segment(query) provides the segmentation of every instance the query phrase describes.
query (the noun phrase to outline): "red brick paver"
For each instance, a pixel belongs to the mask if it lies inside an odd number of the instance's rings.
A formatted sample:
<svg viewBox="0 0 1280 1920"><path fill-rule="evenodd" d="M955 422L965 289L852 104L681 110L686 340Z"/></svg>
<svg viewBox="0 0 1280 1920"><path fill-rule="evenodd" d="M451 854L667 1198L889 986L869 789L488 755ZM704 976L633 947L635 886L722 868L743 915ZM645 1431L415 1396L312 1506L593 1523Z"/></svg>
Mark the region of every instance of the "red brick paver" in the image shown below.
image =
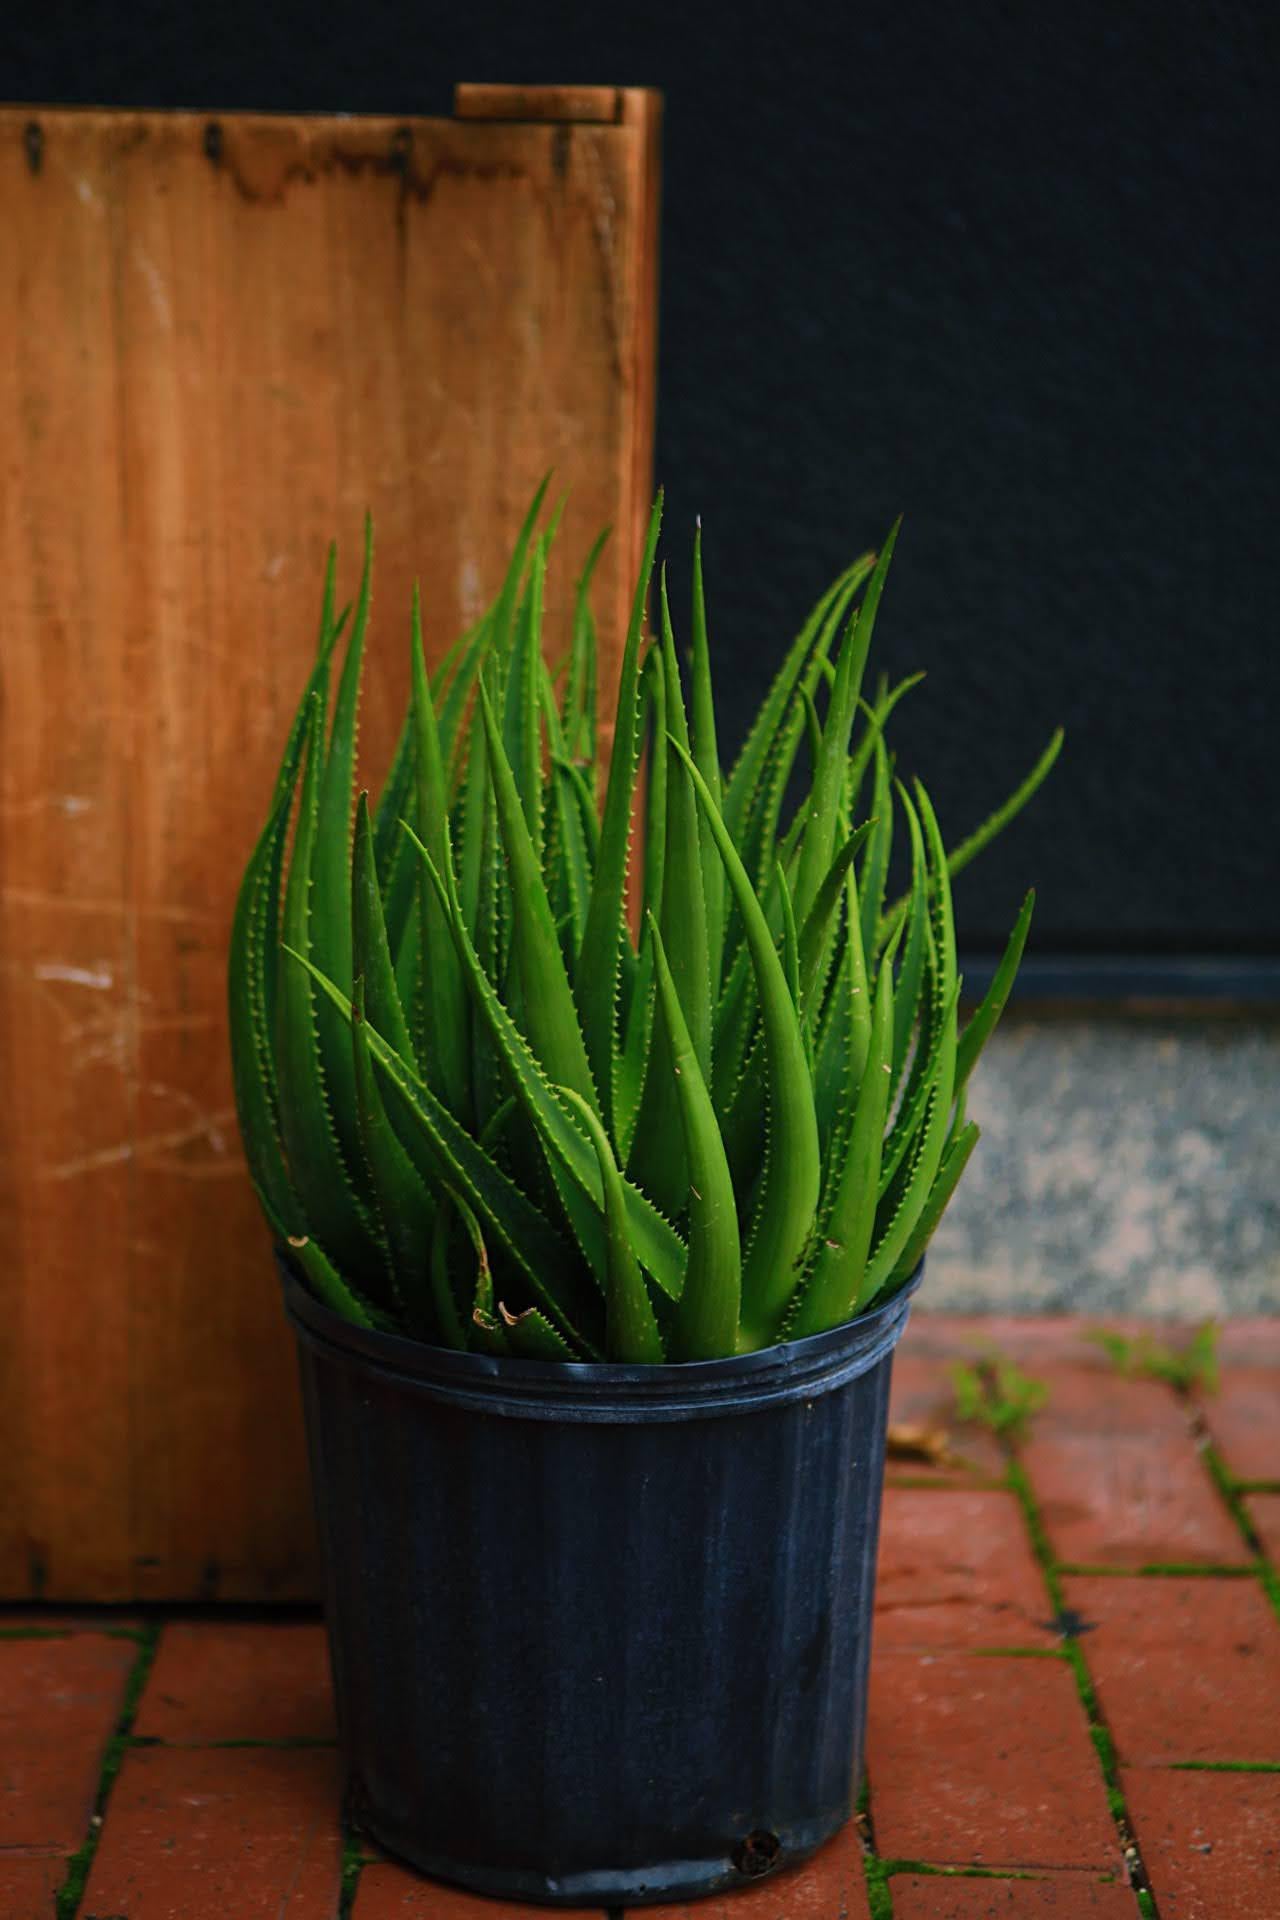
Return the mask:
<svg viewBox="0 0 1280 1920"><path fill-rule="evenodd" d="M127 1916L127 1920L323 1920L334 1920L341 1885L341 1837L338 1821L337 1758L327 1750L157 1748L131 1750L116 1783L84 1901L84 1916Z"/></svg>
<svg viewBox="0 0 1280 1920"><path fill-rule="evenodd" d="M936 1876L894 1876L891 1883L894 1920L1078 1920L1136 1920L1137 1909L1132 1891L1118 1883L1103 1885L1076 1872L1035 1879L1006 1880L947 1878Z"/></svg>
<svg viewBox="0 0 1280 1920"><path fill-rule="evenodd" d="M546 1920L548 1908L484 1897L423 1878L389 1861L366 1866L360 1876L353 1911L353 1920ZM559 1909L566 1920L604 1920L603 1910Z"/></svg>
<svg viewBox="0 0 1280 1920"><path fill-rule="evenodd" d="M1068 1664L1058 1659L888 1652L874 1663L868 1743L872 1815L877 1849L883 1856L952 1865L1116 1868L1119 1862L1118 1844L1081 1705Z"/></svg>
<svg viewBox="0 0 1280 1920"><path fill-rule="evenodd" d="M1226 1372L1219 1392L1200 1396L1199 1404L1207 1429L1229 1472L1237 1479L1280 1482L1280 1369L1238 1368Z"/></svg>
<svg viewBox="0 0 1280 1920"><path fill-rule="evenodd" d="M1275 1920L1280 1911L1280 1775L1136 1770L1121 1777L1138 1844L1162 1920Z"/></svg>
<svg viewBox="0 0 1280 1920"><path fill-rule="evenodd" d="M1002 1490L886 1488L876 1600L875 1637L877 1646L1022 1647L1057 1645L1043 1575L1032 1554L1022 1512L1013 1494Z"/></svg>
<svg viewBox="0 0 1280 1920"><path fill-rule="evenodd" d="M954 1389L947 1360L906 1349L895 1355L891 1388L890 1431L912 1432L945 1440L948 1457L945 1462L895 1457L891 1448L887 1466L890 1479L927 1479L939 1485L979 1484L1003 1479L1006 1468L1004 1455L994 1433L988 1427L957 1422Z"/></svg>
<svg viewBox="0 0 1280 1920"><path fill-rule="evenodd" d="M1246 1510L1266 1556L1280 1568L1280 1492L1249 1495L1245 1501Z"/></svg>
<svg viewBox="0 0 1280 1920"><path fill-rule="evenodd" d="M685 1904L659 1906L638 1910L655 1920L870 1920L863 1865L863 1852L856 1825L852 1822L804 1865L720 1896L712 1896Z"/></svg>
<svg viewBox="0 0 1280 1920"><path fill-rule="evenodd" d="M1121 1761L1130 1764L1190 1761L1280 1762L1280 1625L1260 1587L1251 1579L1102 1577L1068 1579L1065 1583L1067 1605L1082 1616L1081 1644Z"/></svg>
<svg viewBox="0 0 1280 1920"><path fill-rule="evenodd" d="M1169 1388L1158 1382L1128 1379L1090 1369L1047 1369L1052 1398L1035 1418L1022 1454L1054 1553L1063 1562L1133 1567L1156 1563L1238 1564L1249 1558L1238 1530L1211 1482L1191 1435L1187 1412Z"/></svg>
<svg viewBox="0 0 1280 1920"><path fill-rule="evenodd" d="M55 1897L66 1876L66 1860L62 1854L12 1854L0 1851L0 1914L7 1920L49 1920L54 1912Z"/></svg>
<svg viewBox="0 0 1280 1920"><path fill-rule="evenodd" d="M332 1740L336 1737L324 1628L319 1624L173 1624L166 1626L134 1729L137 1735L173 1743L206 1744L232 1740Z"/></svg>
<svg viewBox="0 0 1280 1920"><path fill-rule="evenodd" d="M61 1640L0 1640L0 1847L74 1850L83 1840L94 1803L104 1751L122 1712L127 1676L139 1650L135 1641L86 1632Z"/></svg>

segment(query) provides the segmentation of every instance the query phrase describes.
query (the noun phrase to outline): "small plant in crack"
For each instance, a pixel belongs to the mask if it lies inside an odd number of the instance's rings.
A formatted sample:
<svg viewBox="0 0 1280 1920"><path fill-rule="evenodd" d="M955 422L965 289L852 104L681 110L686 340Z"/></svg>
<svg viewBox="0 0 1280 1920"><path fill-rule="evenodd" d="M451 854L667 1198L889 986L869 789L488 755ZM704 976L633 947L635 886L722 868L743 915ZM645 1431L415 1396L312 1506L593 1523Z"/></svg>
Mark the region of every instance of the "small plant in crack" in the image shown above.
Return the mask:
<svg viewBox="0 0 1280 1920"><path fill-rule="evenodd" d="M1126 1377L1157 1379L1183 1392L1197 1386L1208 1392L1216 1392L1219 1382L1218 1340L1220 1329L1214 1321L1207 1321L1195 1330L1185 1345L1172 1347L1145 1333L1130 1338L1101 1327L1090 1328L1082 1336L1097 1346L1107 1355L1116 1371Z"/></svg>
<svg viewBox="0 0 1280 1920"><path fill-rule="evenodd" d="M1025 1373L1011 1360L1002 1355L993 1354L977 1365L957 1361L950 1369L957 1421L982 1423L997 1434L1015 1439L1024 1434L1032 1416L1044 1406L1049 1396L1049 1384Z"/></svg>

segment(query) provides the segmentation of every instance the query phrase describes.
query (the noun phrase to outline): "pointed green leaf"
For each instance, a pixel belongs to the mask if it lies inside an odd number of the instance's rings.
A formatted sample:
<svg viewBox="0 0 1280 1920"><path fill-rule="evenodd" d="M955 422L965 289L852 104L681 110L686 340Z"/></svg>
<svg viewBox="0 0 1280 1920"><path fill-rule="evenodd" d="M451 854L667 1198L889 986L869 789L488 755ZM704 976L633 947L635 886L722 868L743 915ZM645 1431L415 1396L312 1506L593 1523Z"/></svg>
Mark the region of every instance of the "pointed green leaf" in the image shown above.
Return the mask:
<svg viewBox="0 0 1280 1920"><path fill-rule="evenodd" d="M768 1157L760 1182L751 1236L744 1262L742 1292L743 1337L749 1346L764 1345L774 1334L797 1280L795 1268L812 1229L820 1182L818 1129L810 1073L800 1024L768 923L726 826L691 758L673 741L693 780L699 801L707 814L750 949L767 1049L767 1081L770 1136Z"/></svg>
<svg viewBox="0 0 1280 1920"><path fill-rule="evenodd" d="M788 1331L797 1338L842 1324L855 1310L875 1223L878 1167L888 1098L893 1029L892 970L882 967L876 988L871 1040L859 1086L850 1136L834 1186L833 1198L799 1307Z"/></svg>
<svg viewBox="0 0 1280 1920"><path fill-rule="evenodd" d="M550 1077L574 1086L585 1097L595 1102L596 1095L574 998L537 858L485 686L481 684L479 695L486 736L491 778L511 881L513 917L513 951L521 982L525 1012L533 1047ZM437 861L431 858L439 871L449 863Z"/></svg>
<svg viewBox="0 0 1280 1920"><path fill-rule="evenodd" d="M315 1004L308 979L295 968L282 971L279 983L276 1044L282 1136L305 1233L320 1241L343 1272L381 1271L382 1259L365 1212L356 1196L330 1111L330 1092L321 1057ZM323 749L321 700L313 693L305 765L282 921L283 942L308 958L313 950L311 873L318 826ZM349 1122L354 1136L354 1081L347 1035L347 1077L353 1091ZM349 883L347 946L350 942Z"/></svg>
<svg viewBox="0 0 1280 1920"><path fill-rule="evenodd" d="M1000 1019L1014 982L1028 935L1035 901L1035 892L1031 889L1025 898L1016 923L986 995L960 1036L957 1053L956 1080L957 1098L963 1093L978 1058Z"/></svg>
<svg viewBox="0 0 1280 1920"><path fill-rule="evenodd" d="M505 1173L376 1030L368 1026L369 1046L379 1069L388 1111L427 1183L444 1182L475 1210L523 1273L540 1306L570 1338L589 1349L591 1344L574 1328L562 1298L578 1292L570 1282L573 1260L570 1248L523 1191ZM349 1021L351 1014L350 1000L302 954L288 947L293 958Z"/></svg>
<svg viewBox="0 0 1280 1920"><path fill-rule="evenodd" d="M722 1137L656 923L649 923L670 1062L678 1094L688 1172L689 1254L672 1342L672 1358L679 1360L712 1359L734 1352L741 1301L741 1249L734 1188Z"/></svg>
<svg viewBox="0 0 1280 1920"><path fill-rule="evenodd" d="M625 1189L607 1135L593 1109L572 1087L563 1086L558 1091L572 1106L589 1135L596 1158L603 1199L607 1253L606 1300L607 1319L606 1352L611 1361L626 1363L660 1363L666 1357L640 1266L632 1245Z"/></svg>
<svg viewBox="0 0 1280 1920"><path fill-rule="evenodd" d="M605 1122L610 1123L613 1097L612 1079L625 909L625 894L632 810L640 747L639 699L639 649L647 596L661 520L662 496L660 492L652 510L623 653L617 699L617 714L599 848L581 951L575 973L583 1035ZM556 1076L576 1085L572 1076Z"/></svg>

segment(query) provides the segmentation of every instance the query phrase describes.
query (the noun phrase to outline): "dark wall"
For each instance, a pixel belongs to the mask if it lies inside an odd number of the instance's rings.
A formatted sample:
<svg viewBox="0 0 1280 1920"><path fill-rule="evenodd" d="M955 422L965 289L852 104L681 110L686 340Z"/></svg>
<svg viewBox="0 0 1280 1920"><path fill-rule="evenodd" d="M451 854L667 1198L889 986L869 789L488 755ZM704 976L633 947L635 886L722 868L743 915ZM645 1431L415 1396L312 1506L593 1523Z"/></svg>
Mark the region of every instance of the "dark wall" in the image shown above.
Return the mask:
<svg viewBox="0 0 1280 1920"><path fill-rule="evenodd" d="M1276 585L1278 400L1277 9L1265 0L1221 8L1188 0L975 0L967 7L834 8L824 26L810 9L713 4L428 9L384 0L248 13L94 2L11 13L0 27L0 88L17 100L227 107L445 112L454 79L618 81L659 85L667 97L659 454L673 532L703 512L713 627L731 735L742 730L780 647L828 576L905 509L907 518L879 632L882 664L930 672L897 727L902 765L926 773L946 825L963 832L1018 777L1058 720L1068 727L1065 757L1030 815L961 885L960 913L970 949L998 943L1028 879L1040 883L1039 951L1276 954L1279 950Z"/></svg>

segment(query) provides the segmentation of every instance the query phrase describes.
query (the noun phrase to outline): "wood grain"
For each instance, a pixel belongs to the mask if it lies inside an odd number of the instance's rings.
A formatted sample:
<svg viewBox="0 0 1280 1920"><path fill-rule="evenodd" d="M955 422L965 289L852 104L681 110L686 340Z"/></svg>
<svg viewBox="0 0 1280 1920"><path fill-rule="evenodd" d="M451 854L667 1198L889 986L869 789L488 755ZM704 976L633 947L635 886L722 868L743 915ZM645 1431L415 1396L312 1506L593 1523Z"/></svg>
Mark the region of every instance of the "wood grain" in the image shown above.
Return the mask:
<svg viewBox="0 0 1280 1920"><path fill-rule="evenodd" d="M431 646L437 654L488 598L531 490L548 465L571 497L548 592L552 628L563 633L573 570L600 524L616 527L598 577L604 677L614 674L651 479L658 102L617 89L566 90L616 102L611 118L533 111L527 89L503 106L487 88L484 116L448 122L0 110L0 546L7 594L0 676L0 1081L5 1145L0 1176L0 1594L68 1599L300 1597L313 1592L310 1516L291 1350L234 1126L223 1007L226 941L234 896L312 645L325 543L339 537L344 588L354 590L362 512L372 507L379 542L361 757L376 787L403 698L410 582L420 573Z"/></svg>

